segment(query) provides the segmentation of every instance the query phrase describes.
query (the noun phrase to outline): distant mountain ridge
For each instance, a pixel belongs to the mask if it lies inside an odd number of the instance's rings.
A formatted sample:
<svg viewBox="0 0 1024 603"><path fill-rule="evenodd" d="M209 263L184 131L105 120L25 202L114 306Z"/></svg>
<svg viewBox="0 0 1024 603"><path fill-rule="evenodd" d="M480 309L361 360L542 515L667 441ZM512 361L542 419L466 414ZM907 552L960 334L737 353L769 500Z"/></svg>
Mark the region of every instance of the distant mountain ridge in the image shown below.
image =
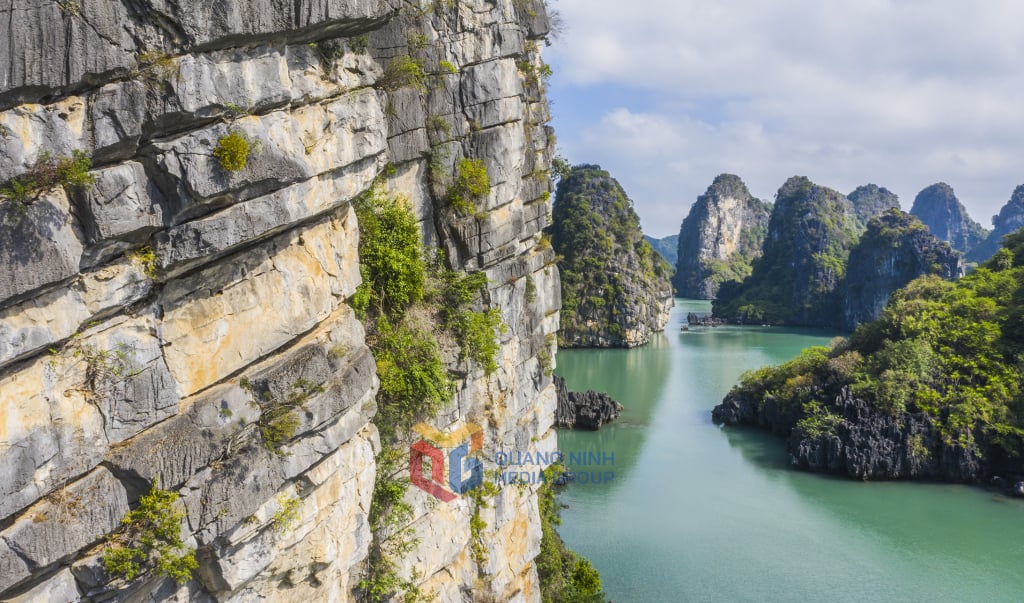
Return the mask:
<svg viewBox="0 0 1024 603"><path fill-rule="evenodd" d="M651 245L652 249L661 255L673 268L676 264L678 255L678 243L679 235L677 234L661 238L660 239L644 235L645 240Z"/></svg>
<svg viewBox="0 0 1024 603"><path fill-rule="evenodd" d="M877 317L892 293L921 275L934 274L946 279L960 278L965 270L962 255L928 231L927 227L915 217L901 211L897 196L886 189L873 184L858 187L847 197L831 189L817 185L804 177L793 177L778 191L761 257L754 261L751 274L741 282L724 284L713 306L715 315L732 321L852 329Z"/></svg>

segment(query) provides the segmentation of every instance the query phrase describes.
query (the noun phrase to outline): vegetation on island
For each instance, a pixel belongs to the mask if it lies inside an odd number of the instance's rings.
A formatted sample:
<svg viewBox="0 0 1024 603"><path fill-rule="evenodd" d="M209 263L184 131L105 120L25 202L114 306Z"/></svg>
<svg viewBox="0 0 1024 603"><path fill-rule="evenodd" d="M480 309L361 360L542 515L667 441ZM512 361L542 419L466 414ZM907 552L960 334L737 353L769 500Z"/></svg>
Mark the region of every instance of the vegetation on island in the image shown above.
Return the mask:
<svg viewBox="0 0 1024 603"><path fill-rule="evenodd" d="M780 366L762 368L745 374L733 392L762 405L767 399L800 417L796 429L806 438L833 431L842 421L828 407L845 386L877 411L897 418L904 413L924 413L938 425L946 446L977 448L992 472L1024 473L1024 390L1021 376L1024 369L1024 230L1006 237L1003 248L990 260L955 283L931 275L920 277L893 295L879 319L861 326L847 339L838 340L830 348L812 347L795 359Z"/></svg>
<svg viewBox="0 0 1024 603"><path fill-rule="evenodd" d="M560 179L553 209L552 223L546 231L556 252L561 256L558 262L561 277L562 297L561 317L563 346L575 332L585 333L596 328L614 340L624 335L621 323L630 317L622 315L626 302L626 289L634 284L654 296L656 288L670 292L671 266L653 250L641 233L639 218L623 189L609 174L598 166L580 165Z"/></svg>

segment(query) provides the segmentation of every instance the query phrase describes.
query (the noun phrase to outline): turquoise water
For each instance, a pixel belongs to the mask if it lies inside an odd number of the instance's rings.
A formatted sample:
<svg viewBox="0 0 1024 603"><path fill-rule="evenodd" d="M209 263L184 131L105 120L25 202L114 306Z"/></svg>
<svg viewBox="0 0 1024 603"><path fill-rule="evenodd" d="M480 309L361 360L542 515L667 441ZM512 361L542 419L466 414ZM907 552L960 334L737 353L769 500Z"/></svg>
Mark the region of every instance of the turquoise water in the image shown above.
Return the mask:
<svg viewBox="0 0 1024 603"><path fill-rule="evenodd" d="M952 485L857 482L790 470L783 439L750 429L721 429L711 423L710 413L744 370L789 359L806 346L827 344L833 334L775 328L725 327L678 332L688 310L709 312L709 303L679 300L667 331L648 345L634 350L568 350L557 353L557 371L572 389L606 390L627 407L618 421L597 432L559 432L560 447L564 453L594 452L613 461L602 466L574 467L587 474L612 470L616 476L608 483L576 485L562 494L562 534L567 543L596 563L610 599L616 603L681 601L1024 601L1024 504L980 489Z"/></svg>

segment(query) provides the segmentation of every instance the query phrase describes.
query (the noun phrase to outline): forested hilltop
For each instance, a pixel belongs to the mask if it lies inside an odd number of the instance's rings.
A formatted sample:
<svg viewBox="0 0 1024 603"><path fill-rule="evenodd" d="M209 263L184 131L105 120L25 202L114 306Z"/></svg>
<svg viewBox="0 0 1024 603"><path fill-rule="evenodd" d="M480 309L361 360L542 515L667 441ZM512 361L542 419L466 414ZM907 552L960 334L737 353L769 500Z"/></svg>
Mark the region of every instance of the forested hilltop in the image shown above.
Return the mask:
<svg viewBox="0 0 1024 603"><path fill-rule="evenodd" d="M644 238L632 203L617 181L597 165L580 165L575 167L558 182L551 223L548 229L555 252L560 256L558 264L561 275L562 306L559 345L563 347L632 347L646 343L653 333L664 329L672 305L671 266L655 252Z"/></svg>
<svg viewBox="0 0 1024 603"><path fill-rule="evenodd" d="M838 339L829 347L810 348L788 363L747 373L712 414L716 423L753 424L787 436L794 463L806 468L868 479L901 478L946 480L981 483L998 476L1012 488L1024 470L1024 396L1021 377L1024 366L1024 231L1006 237L1004 246L992 259L955 283L933 276L920 277L894 295L878 320L860 326L849 339Z"/></svg>

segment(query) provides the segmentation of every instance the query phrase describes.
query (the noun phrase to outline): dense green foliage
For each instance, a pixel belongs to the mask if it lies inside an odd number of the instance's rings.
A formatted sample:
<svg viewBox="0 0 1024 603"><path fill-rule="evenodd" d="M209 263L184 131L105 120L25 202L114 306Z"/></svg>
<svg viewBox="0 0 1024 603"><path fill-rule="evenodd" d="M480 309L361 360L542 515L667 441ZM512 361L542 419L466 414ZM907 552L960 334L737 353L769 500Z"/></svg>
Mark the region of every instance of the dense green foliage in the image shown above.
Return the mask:
<svg viewBox="0 0 1024 603"><path fill-rule="evenodd" d="M551 225L546 232L551 235L553 248L562 257L558 263L561 274L562 296L561 318L563 329L577 329L585 322L595 321L614 336L621 327L615 320L619 315L628 278L627 271L638 272L644 289L654 291L659 280L667 290L672 268L660 255L656 254L642 235L639 219L623 189L608 173L597 166L580 165L559 181Z"/></svg>
<svg viewBox="0 0 1024 603"><path fill-rule="evenodd" d="M837 423L824 407L843 386L850 386L854 394L869 401L878 411L897 416L905 412L928 414L936 420L947 445L961 446L980 445L995 470L1024 471L1024 390L1022 384L1024 353L1024 230L1006 238L1006 246L989 261L954 284L934 276L923 276L892 296L880 319L860 326L849 338L827 348L811 348L796 359L778 367L768 367L746 374L738 387L740 393L762 402L770 395L776 402L802 414L798 429L806 435L823 434Z"/></svg>
<svg viewBox="0 0 1024 603"><path fill-rule="evenodd" d="M717 316L751 322L826 326L834 324L839 303L837 287L845 274L847 257L860 233L849 201L842 195L830 189L816 185L806 178L794 177L787 181L779 191L772 211L762 257L754 261L751 275L741 283L724 283L714 304L714 311Z"/></svg>
<svg viewBox="0 0 1024 603"><path fill-rule="evenodd" d="M442 359L437 334L449 335L458 346L460 359L472 361L488 375L497 369L498 332L504 329L498 309L472 310L471 306L486 292L487 279L483 272L467 274L445 268L441 257L426 257L421 240L420 228L410 206L404 199L386 195L375 188L358 201L356 208L361 230L360 253L362 282L352 300L353 305L367 320L367 341L376 358L381 381L378 397L379 412L377 422L383 436L396 436L407 430L416 419L436 412L452 395L454 384Z"/></svg>
<svg viewBox="0 0 1024 603"><path fill-rule="evenodd" d="M420 230L415 217L407 203L403 199L390 198L375 191L359 201L356 209L359 221L360 235L359 253L362 282L351 302L356 309L364 314L400 316L413 304L421 300L425 292L427 267L423 255Z"/></svg>
<svg viewBox="0 0 1024 603"><path fill-rule="evenodd" d="M556 530L556 526L561 523L558 503L555 498L554 478L560 471L560 467L554 466L545 471L546 480L538 491L538 503L541 520L542 536L540 553L535 560L541 585L541 599L543 603L604 603L606 596L602 589L600 575L590 562L567 548Z"/></svg>
<svg viewBox="0 0 1024 603"><path fill-rule="evenodd" d="M131 581L148 568L153 570L157 575L172 578L182 585L191 578L192 572L198 568L194 549L186 547L180 536L184 513L174 507L179 497L177 493L161 490L155 481L149 493L140 498L137 508L130 511L122 520L123 528L112 537L112 543L103 555L103 561L106 571L112 575Z"/></svg>

